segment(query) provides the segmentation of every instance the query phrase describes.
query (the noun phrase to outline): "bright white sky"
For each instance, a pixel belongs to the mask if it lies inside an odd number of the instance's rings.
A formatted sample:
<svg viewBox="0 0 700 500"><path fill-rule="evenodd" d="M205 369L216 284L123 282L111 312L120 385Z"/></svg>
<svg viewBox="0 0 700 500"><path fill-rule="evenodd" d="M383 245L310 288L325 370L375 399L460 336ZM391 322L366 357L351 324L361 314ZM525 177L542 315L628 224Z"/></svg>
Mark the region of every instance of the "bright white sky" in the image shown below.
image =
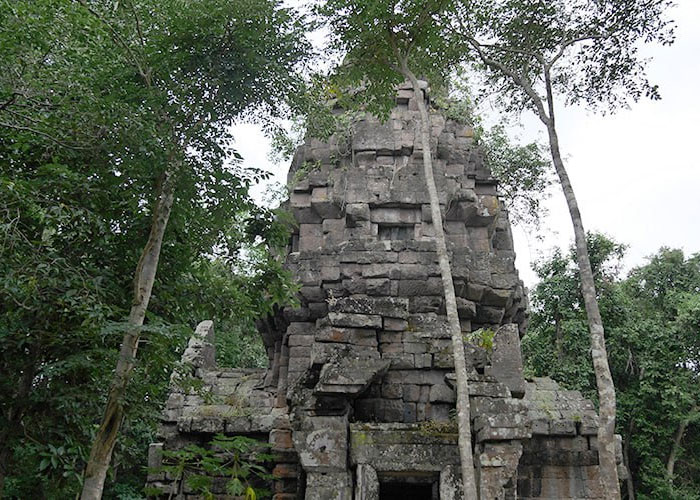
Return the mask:
<svg viewBox="0 0 700 500"><path fill-rule="evenodd" d="M558 128L562 150L579 203L586 229L604 232L629 247L625 263L627 269L644 263L644 257L656 252L662 246L682 248L686 253L700 252L700 45L700 0L678 0L672 16L677 22L676 43L669 47L644 47L643 55L653 58L647 68L651 81L660 85L662 101L642 101L612 116L598 116L577 108L559 109ZM547 202L550 215L544 220L545 233L542 241L514 227L518 269L527 286L531 286L537 281L530 263L555 247L568 247L574 238L564 198L558 186L554 186L552 197ZM274 173L273 181L284 183L288 165L274 165L267 159L270 143L256 126L244 124L236 126L237 147L247 165L264 168ZM522 115L522 128L515 131L523 140L544 142L545 134L535 117ZM257 187L255 193L259 200L265 187Z"/></svg>

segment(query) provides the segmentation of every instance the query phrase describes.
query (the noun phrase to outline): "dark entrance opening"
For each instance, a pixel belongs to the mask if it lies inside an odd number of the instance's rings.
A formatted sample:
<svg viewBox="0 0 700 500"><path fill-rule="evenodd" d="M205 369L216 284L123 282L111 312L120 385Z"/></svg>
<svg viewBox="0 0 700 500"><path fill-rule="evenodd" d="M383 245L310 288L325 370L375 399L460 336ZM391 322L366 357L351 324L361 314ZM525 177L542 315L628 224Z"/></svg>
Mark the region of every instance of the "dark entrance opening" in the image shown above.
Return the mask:
<svg viewBox="0 0 700 500"><path fill-rule="evenodd" d="M379 490L379 500L433 500L437 498L435 495L436 491L435 485L431 483L413 483L391 482L381 482Z"/></svg>

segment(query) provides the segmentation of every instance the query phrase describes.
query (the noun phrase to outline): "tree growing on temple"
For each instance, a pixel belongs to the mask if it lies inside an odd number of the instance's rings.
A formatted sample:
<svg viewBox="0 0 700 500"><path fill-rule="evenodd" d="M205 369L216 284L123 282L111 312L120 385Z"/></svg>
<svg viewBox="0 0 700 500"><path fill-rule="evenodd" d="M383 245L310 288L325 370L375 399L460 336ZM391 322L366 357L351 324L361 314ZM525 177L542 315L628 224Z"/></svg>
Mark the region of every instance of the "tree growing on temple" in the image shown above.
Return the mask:
<svg viewBox="0 0 700 500"><path fill-rule="evenodd" d="M394 106L396 85L407 80L411 85L420 114L419 124L426 187L429 194L436 248L442 280L448 322L451 334L457 384L457 419L462 481L465 500L477 498L477 486L474 472L470 420L469 390L463 337L458 316L454 286L443 226L438 195L434 179L430 141L431 123L424 93L428 90L419 78L436 81L443 80L458 57L460 44L446 40L438 22L453 4L449 1L420 1L330 0L323 3L320 10L331 30L335 47L343 54L346 62L337 70L341 87L361 88L357 95L366 110L381 116Z"/></svg>
<svg viewBox="0 0 700 500"><path fill-rule="evenodd" d="M556 124L556 107L558 98L568 104L582 104L609 112L645 96L654 99L659 99L658 89L645 76L645 60L638 56L638 44L646 42L673 43L672 24L664 18L664 12L671 4L670 0L563 0L547 1L511 0L465 0L460 3L451 20L451 31L469 44L489 87L498 90L499 100L507 111L532 110L546 128L553 162L568 206L574 230L577 259L590 335L591 353L595 370L600 407L599 452L602 476L607 498L620 498L614 443L616 408L615 392L607 357L604 327L601 319L582 217L561 153Z"/></svg>

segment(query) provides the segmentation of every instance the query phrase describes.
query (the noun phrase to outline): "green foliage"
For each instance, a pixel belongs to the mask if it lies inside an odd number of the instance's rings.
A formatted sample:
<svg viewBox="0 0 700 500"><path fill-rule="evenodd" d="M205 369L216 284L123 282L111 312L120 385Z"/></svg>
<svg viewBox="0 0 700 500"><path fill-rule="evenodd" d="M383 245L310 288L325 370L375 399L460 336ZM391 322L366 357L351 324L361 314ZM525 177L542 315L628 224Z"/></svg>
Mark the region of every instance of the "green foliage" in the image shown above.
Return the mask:
<svg viewBox="0 0 700 500"><path fill-rule="evenodd" d="M201 494L207 499L213 499L213 477L225 477L227 494L251 500L268 497L270 492L256 485L271 480L272 476L265 467L264 464L273 460L274 456L263 451L271 445L243 436L228 436L217 434L206 449L192 444L180 450L164 451L164 465L154 472L165 472L182 488L182 480L194 491ZM151 492L157 494L162 492Z"/></svg>
<svg viewBox="0 0 700 500"><path fill-rule="evenodd" d="M687 499L696 498L700 479L698 472L698 414L692 410L700 401L700 308L700 255L685 257L682 251L663 248L644 265L634 269L624 278L620 278L620 263L625 247L601 235L588 235L603 321L606 326L609 359L618 395L618 430L623 436L630 460L629 465L639 498L662 498ZM535 268L541 280L535 288L532 296L533 312L529 331L523 339L523 349L529 374L550 375L566 387L580 390L595 399L595 382L588 351L587 326L577 278L574 251L565 254L557 250L551 257L538 263ZM691 421L682 441L673 482L669 482L665 469L675 433L682 421L689 417Z"/></svg>
<svg viewBox="0 0 700 500"><path fill-rule="evenodd" d="M674 42L673 23L665 17L665 12L673 3L669 0L560 0L548 2L532 2L528 0L472 0L463 2L456 30L470 41L486 78L485 87L499 90L498 98L509 112L529 109L539 113L536 103L526 87L530 86L547 105L547 79L554 95L559 95L569 104L584 104L595 109L614 110L642 97L659 98L658 88L647 80L645 71L647 61L638 56L639 43L656 42L665 45ZM486 61L496 61L495 66Z"/></svg>
<svg viewBox="0 0 700 500"><path fill-rule="evenodd" d="M503 196L513 222L532 226L539 228L540 219L546 212L542 204L549 196L548 189L552 182L551 163L541 145L534 142L526 145L520 145L515 143L510 139L501 125L497 125L481 133L479 143L482 147L485 155L485 160L493 175L499 182L499 191Z"/></svg>
<svg viewBox="0 0 700 500"><path fill-rule="evenodd" d="M343 64L335 70L332 87L336 89L340 106L345 109L362 109L380 117L386 117L395 104L395 86L405 79L401 72L401 59L407 59L408 67L416 74L436 85L445 81L459 59L458 55L464 47L459 38L450 36L443 28L447 15L457 4L452 1L421 1L413 0L400 2L368 0L327 0L322 2L317 11L331 30L331 48L344 58Z"/></svg>
<svg viewBox="0 0 700 500"><path fill-rule="evenodd" d="M268 128L302 104L298 97L305 85L298 71L308 58L303 19L274 0L127 1L0 0L0 175L0 417L0 469L4 496L22 498L72 498L80 486L85 460L101 412L131 303L133 271L149 232L153 201L164 171L175 163L175 201L161 253L157 279L139 346L139 357L125 401L128 413L115 452L104 498L125 498L141 489L148 442L153 440L161 403L167 395L169 376L193 328L201 319L213 319L222 342L229 341L221 353L228 363L261 364L261 346L252 340L254 319L289 301L296 291L276 254L288 236L288 226L276 222L277 212L256 207L248 195L249 186L268 175L255 169L242 170L238 154L231 147L230 123L243 118L261 120Z"/></svg>
<svg viewBox="0 0 700 500"><path fill-rule="evenodd" d="M304 161L294 173L289 187L292 188L308 177L309 174L320 169L321 165L321 161L310 161L306 160L308 161Z"/></svg>
<svg viewBox="0 0 700 500"><path fill-rule="evenodd" d="M477 346L484 349L490 353L493 349L494 343L495 333L492 329L486 328L480 328L465 336L464 340L469 343Z"/></svg>

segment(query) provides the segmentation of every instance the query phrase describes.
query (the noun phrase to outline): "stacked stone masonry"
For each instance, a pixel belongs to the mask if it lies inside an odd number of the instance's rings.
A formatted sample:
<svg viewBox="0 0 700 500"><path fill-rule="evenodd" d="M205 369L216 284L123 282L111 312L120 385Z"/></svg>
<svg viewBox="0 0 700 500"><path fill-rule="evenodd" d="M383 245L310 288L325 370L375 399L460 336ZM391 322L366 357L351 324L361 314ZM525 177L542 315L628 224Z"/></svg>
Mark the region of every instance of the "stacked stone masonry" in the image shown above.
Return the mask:
<svg viewBox="0 0 700 500"><path fill-rule="evenodd" d="M297 150L289 175L290 208L297 223L285 263L300 283L300 307L284 309L258 324L271 363L267 370L218 370L214 362L211 322L202 322L183 357L193 376L200 380L211 401L174 386L163 414L159 442L150 446L150 465L156 470L162 462L162 449L180 449L188 443L206 443L214 434L245 435L269 442L277 458L270 471L276 476L271 485L274 500L386 500L409 488L430 500L462 499L455 422L454 364L423 171L417 107L409 86L399 86L396 106L386 123L365 115L324 143L312 138ZM471 128L450 119L431 106L431 148L463 333L468 366L475 463L481 499L602 499L597 459L597 417L592 404L577 392L562 390L550 379L524 380L519 340L527 324L527 298L517 274L509 222L494 181L475 142ZM148 483L178 498L197 498L184 485L163 473L151 472ZM492 347L482 340L489 330L495 333Z"/></svg>

